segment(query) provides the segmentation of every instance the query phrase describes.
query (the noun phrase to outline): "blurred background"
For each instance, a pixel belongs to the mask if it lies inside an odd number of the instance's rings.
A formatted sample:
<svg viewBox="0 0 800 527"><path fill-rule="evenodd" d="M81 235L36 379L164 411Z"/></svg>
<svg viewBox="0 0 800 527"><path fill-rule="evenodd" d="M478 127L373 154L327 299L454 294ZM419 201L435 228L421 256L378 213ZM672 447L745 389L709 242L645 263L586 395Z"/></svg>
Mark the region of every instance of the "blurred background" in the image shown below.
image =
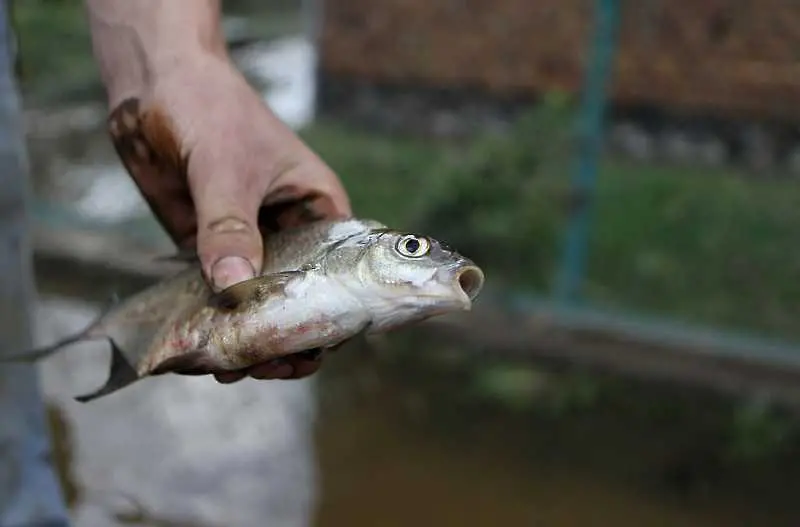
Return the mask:
<svg viewBox="0 0 800 527"><path fill-rule="evenodd" d="M106 352L86 349L50 359L42 366L60 475L78 525L298 525L290 510L304 510L315 526L800 526L800 381L800 3L785 0L225 0L225 26L234 59L265 99L338 173L350 193L357 214L440 237L477 261L487 272L488 285L472 314L427 324L381 339L347 345L309 382L219 385L207 378L153 379L85 407L70 398L104 376ZM15 0L14 5L32 170L35 182L36 265L41 297L38 340L45 342L81 327L111 295L132 292L158 276L152 258L172 249L118 162L104 130L105 109L81 3L77 0Z"/></svg>

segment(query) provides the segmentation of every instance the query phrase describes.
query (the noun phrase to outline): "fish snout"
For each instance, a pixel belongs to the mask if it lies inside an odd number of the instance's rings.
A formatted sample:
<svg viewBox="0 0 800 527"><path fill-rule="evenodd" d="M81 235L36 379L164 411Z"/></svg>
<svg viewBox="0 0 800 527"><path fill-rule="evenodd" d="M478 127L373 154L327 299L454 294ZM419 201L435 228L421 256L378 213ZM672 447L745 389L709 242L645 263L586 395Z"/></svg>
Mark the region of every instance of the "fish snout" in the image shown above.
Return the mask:
<svg viewBox="0 0 800 527"><path fill-rule="evenodd" d="M482 289L485 281L485 276L483 271L475 264L469 262L458 268L455 273L455 285L471 302L475 300Z"/></svg>

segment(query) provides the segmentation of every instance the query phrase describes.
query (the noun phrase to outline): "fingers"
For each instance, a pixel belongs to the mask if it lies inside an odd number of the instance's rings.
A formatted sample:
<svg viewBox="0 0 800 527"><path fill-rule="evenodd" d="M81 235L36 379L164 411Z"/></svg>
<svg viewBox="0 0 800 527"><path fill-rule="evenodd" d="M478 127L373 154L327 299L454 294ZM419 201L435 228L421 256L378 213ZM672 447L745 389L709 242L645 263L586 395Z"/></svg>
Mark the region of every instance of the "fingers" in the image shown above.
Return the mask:
<svg viewBox="0 0 800 527"><path fill-rule="evenodd" d="M261 249L262 241L254 221L246 211L230 208L226 210L214 205L210 205L198 202L198 252L204 272L215 289L220 290L239 282L254 277L261 264Z"/></svg>
<svg viewBox="0 0 800 527"><path fill-rule="evenodd" d="M293 376L294 368L292 364L288 361L283 359L277 359L263 364L260 364L252 367L247 370L247 375L258 380L283 379L291 378Z"/></svg>
<svg viewBox="0 0 800 527"><path fill-rule="evenodd" d="M229 384L237 382L247 377L259 380L298 379L307 377L317 372L321 365L321 357L311 358L298 354L272 360L243 370L214 373L215 379L222 384Z"/></svg>
<svg viewBox="0 0 800 527"><path fill-rule="evenodd" d="M238 381L246 377L246 373L238 371L230 371L232 372L215 373L214 376L217 381L222 384L230 384Z"/></svg>
<svg viewBox="0 0 800 527"><path fill-rule="evenodd" d="M247 373L250 377L261 380L274 379L300 379L311 375L317 371L321 365L321 356L317 355L311 358L304 354L293 354L267 363L254 366L248 369Z"/></svg>
<svg viewBox="0 0 800 527"><path fill-rule="evenodd" d="M332 219L348 217L352 215L351 205L348 196L339 179L331 169L305 146L303 148L302 162L298 163L294 170L280 174L272 184L270 192L265 201L266 206L275 205L289 201L302 200L307 209L304 213L319 217ZM305 222L306 218L297 218L298 223Z"/></svg>
<svg viewBox="0 0 800 527"><path fill-rule="evenodd" d="M290 378L295 379L299 379L307 377L317 372L321 365L321 358L311 359L301 358L297 358L292 362L293 370Z"/></svg>
<svg viewBox="0 0 800 527"><path fill-rule="evenodd" d="M208 149L199 152L196 158L190 159L189 166L192 191L197 217L197 250L203 270L212 287L218 290L253 277L260 271L262 263L262 236L258 229L258 207L263 190L259 188L258 179L248 175L248 170L239 163L224 159L209 159Z"/></svg>

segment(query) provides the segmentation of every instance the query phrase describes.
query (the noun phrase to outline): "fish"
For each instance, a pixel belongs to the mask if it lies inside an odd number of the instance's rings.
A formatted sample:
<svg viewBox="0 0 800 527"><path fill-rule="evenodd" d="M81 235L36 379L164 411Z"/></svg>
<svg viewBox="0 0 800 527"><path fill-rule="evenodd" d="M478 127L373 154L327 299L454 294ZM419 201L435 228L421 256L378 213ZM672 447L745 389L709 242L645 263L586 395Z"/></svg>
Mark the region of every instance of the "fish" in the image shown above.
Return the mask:
<svg viewBox="0 0 800 527"><path fill-rule="evenodd" d="M168 374L201 375L236 370L297 353L320 353L334 349L356 336L390 332L442 314L470 310L484 285L485 273L476 263L440 241L421 234L393 229L373 219L352 218L317 221L264 236L264 263L258 276L215 292L204 278L196 255L181 253L172 256L187 267L127 298L114 302L84 329L49 345L2 357L0 361L38 361L76 343L102 339L110 344L111 357L106 383L94 391L74 398L85 403L114 393L144 378Z"/></svg>

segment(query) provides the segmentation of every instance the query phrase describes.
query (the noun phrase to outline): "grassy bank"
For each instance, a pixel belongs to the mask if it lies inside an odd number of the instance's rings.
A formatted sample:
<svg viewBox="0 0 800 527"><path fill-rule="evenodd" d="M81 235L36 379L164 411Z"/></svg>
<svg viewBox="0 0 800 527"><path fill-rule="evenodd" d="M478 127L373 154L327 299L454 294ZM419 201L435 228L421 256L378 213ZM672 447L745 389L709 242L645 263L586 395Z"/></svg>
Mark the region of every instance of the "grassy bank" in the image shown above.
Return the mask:
<svg viewBox="0 0 800 527"><path fill-rule="evenodd" d="M592 234L586 292L587 299L605 306L677 317L695 323L764 332L778 336L800 338L795 316L800 312L800 249L795 241L800 228L800 187L792 181L751 181L730 171L639 166L606 159L601 166L596 214ZM351 130L335 124L321 124L304 132L306 139L343 177L359 214L378 217L393 224L424 229L448 240L486 266L494 283L501 277L512 287L546 295L556 270L569 201L570 148L561 110L543 110L521 123L508 138L486 137L467 144L436 144L429 141L393 138Z"/></svg>

